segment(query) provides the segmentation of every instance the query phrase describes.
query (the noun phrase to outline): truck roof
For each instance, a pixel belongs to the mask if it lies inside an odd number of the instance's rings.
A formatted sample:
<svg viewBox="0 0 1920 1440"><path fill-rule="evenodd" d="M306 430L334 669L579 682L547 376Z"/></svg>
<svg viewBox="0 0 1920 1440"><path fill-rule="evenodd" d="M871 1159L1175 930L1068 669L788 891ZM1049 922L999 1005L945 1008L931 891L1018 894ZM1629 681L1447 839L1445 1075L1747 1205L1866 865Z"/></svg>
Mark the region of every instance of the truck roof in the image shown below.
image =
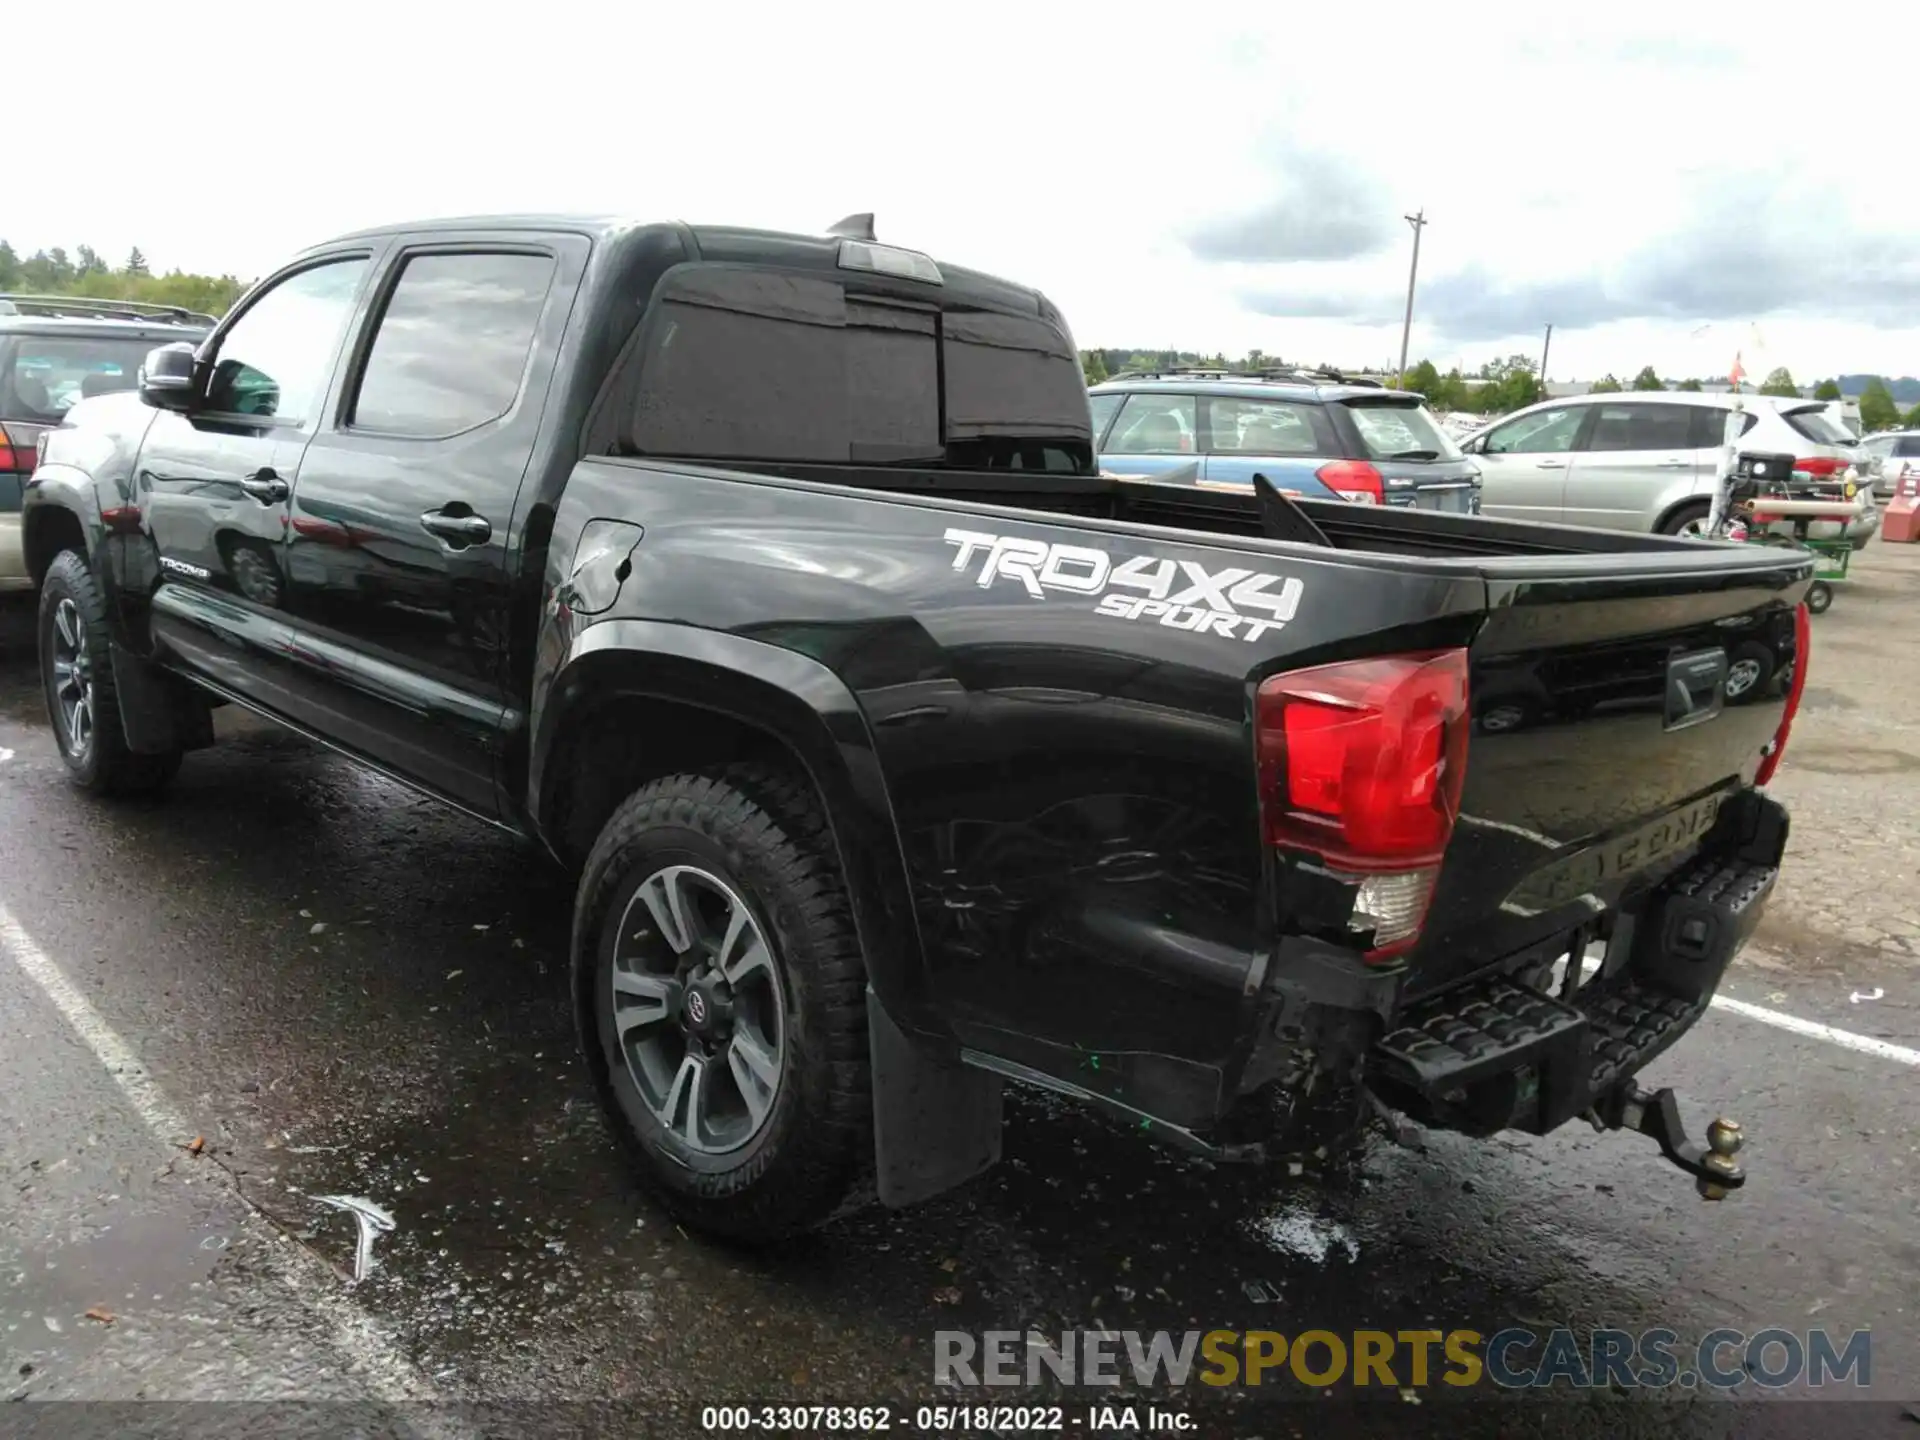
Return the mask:
<svg viewBox="0 0 1920 1440"><path fill-rule="evenodd" d="M690 239L703 260L797 265L803 268L833 268L844 236L826 233L810 234L732 225L713 225L615 215L571 213L516 213L453 216L404 221L349 232L308 248L311 252L351 242L439 232L513 231L578 233L593 241L596 248L623 249L650 234L672 230ZM1039 291L993 275L951 264L935 256L947 292L1041 313L1059 314ZM881 246L911 250L917 248L884 238L870 242Z"/></svg>

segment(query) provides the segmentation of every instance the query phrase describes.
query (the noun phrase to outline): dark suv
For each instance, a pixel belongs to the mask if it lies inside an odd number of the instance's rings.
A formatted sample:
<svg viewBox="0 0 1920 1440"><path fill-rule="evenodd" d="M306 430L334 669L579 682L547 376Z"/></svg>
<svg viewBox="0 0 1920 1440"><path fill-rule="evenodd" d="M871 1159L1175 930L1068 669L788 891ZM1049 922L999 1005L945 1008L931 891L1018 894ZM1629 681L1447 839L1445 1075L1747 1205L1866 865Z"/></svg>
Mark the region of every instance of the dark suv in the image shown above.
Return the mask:
<svg viewBox="0 0 1920 1440"><path fill-rule="evenodd" d="M99 394L136 389L143 356L155 346L185 339L197 343L216 323L211 316L171 307L77 298L0 294L0 590L30 588L22 555L20 523L22 485L34 468L39 434L59 423L75 402Z"/></svg>
<svg viewBox="0 0 1920 1440"><path fill-rule="evenodd" d="M1297 496L1470 513L1478 512L1479 473L1425 407L1423 397L1324 371L1271 370L1252 373L1190 370L1128 373L1094 386L1088 392L1102 469L1118 477L1247 492L1263 474L1280 490Z"/></svg>

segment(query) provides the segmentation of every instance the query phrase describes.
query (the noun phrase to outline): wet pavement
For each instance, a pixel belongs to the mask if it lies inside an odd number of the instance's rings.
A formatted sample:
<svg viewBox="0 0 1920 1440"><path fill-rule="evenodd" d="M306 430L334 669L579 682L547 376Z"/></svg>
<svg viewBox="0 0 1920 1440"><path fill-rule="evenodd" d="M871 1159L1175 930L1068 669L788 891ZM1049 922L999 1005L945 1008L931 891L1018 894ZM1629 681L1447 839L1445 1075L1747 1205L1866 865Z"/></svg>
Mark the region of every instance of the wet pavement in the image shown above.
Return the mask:
<svg viewBox="0 0 1920 1440"><path fill-rule="evenodd" d="M1709 1206L1645 1141L1570 1128L1546 1140L1427 1136L1420 1152L1380 1142L1352 1176L1293 1181L1190 1162L1043 1097L1013 1098L1003 1165L964 1190L907 1213L870 1212L768 1253L737 1251L685 1235L627 1182L577 1061L562 981L571 886L523 843L439 809L302 741L222 711L223 745L194 756L159 802L93 803L69 788L41 713L28 611L0 599L0 952L0 1251L0 1394L0 1427L42 1400L438 1401L456 1408L368 1412L364 1434L411 1427L695 1433L704 1405L953 1402L931 1384L934 1331L1114 1329L1473 1330L1668 1326L1688 1339L1714 1327L1873 1330L1872 1398L1920 1399L1920 1142L1912 1123L1920 1068L1716 1010L1648 1078L1678 1087L1696 1126L1720 1108L1745 1122L1751 1183L1732 1202ZM1920 1434L1920 1423L1850 1405L1821 1420L1794 1399L1739 1409L1689 1391L1646 1405L1593 1394L1465 1412L1439 1387L1341 1414L1385 1433L1624 1434ZM1787 915L1732 975L1728 995L1910 1047L1920 1046L1911 960ZM1232 1396L1160 1391L1161 1408L1193 1412L1209 1433L1284 1435L1322 1428L1334 1407L1293 1382ZM392 1215L369 1275L354 1283L355 1221L320 1196L363 1197ZM1788 762L1797 854L1822 845L1818 792ZM1827 692L1873 705L1874 664L1814 671ZM1872 608L1847 596L1816 624L1870 638ZM1877 775L1878 803L1912 816L1920 776ZM137 1074L113 1074L97 1052L118 1042ZM1832 747L1811 710L1795 743ZM1072 1431L1092 1395L1068 1395ZM214 1408L241 1429L253 1411Z"/></svg>

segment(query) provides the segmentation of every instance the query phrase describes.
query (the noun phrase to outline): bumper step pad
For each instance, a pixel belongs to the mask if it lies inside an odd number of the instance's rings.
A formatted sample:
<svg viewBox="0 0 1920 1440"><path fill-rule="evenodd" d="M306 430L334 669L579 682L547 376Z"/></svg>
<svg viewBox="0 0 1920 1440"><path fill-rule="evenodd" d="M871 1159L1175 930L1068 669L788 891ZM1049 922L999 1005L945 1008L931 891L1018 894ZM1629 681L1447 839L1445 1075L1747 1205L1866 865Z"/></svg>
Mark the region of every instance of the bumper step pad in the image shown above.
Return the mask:
<svg viewBox="0 0 1920 1440"><path fill-rule="evenodd" d="M1413 1010L1406 1024L1377 1041L1373 1057L1381 1080L1417 1092L1437 1114L1456 1110L1474 1086L1530 1067L1537 1083L1515 1090L1516 1109L1506 1124L1543 1134L1581 1113L1642 1068L1683 1034L1706 1008L1706 1000L1683 1000L1636 982L1628 974L1593 980L1568 1003L1501 979Z"/></svg>

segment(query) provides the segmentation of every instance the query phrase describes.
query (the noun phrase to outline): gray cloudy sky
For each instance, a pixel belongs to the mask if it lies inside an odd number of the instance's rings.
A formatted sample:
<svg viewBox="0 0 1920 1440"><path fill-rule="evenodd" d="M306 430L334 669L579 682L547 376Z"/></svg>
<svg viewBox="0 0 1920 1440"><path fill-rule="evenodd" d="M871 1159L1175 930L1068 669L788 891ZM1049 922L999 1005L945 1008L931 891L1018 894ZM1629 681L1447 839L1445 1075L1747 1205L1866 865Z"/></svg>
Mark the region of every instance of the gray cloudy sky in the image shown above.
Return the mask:
<svg viewBox="0 0 1920 1440"><path fill-rule="evenodd" d="M1427 209L1413 350L1444 365L1539 349L1542 326L1554 323L1552 373L1724 373L1738 347L1749 369L1786 362L1802 379L1842 369L1920 374L1920 198L1911 187L1913 90L1897 57L1920 39L1920 13L1872 2L1825 15L1706 4L1367 6L1068 4L708 7L708 17L579 0L479 9L405 0L254 7L243 23L215 12L93 0L87 29L114 39L79 72L55 59L9 68L14 148L34 161L3 192L0 234L22 250L87 242L116 260L138 243L156 265L258 274L301 245L365 223L429 214L528 209L603 211L817 229L855 208L876 210L882 237L1039 285L1062 304L1081 343L1266 352L1357 366L1396 358L1410 244L1402 213ZM73 54L73 9L29 4L8 22L14 55Z"/></svg>

